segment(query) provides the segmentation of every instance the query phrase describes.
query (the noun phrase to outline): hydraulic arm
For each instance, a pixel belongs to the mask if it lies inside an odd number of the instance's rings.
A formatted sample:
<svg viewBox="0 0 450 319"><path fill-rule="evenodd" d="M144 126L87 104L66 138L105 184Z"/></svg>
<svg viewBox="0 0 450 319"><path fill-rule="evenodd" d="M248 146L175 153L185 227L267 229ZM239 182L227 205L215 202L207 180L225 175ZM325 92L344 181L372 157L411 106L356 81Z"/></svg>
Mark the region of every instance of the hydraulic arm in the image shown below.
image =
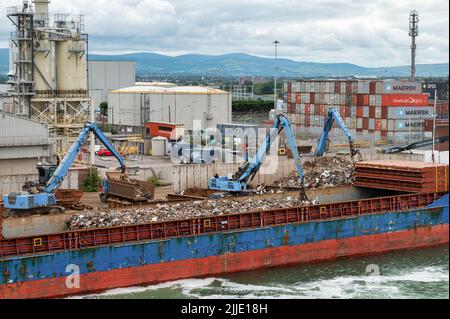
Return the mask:
<svg viewBox="0 0 450 319"><path fill-rule="evenodd" d="M282 114L276 116L273 126L266 135L261 145L258 149L256 154L251 160L246 162L230 179L226 176L218 176L214 177L209 180L209 188L215 190L239 193L247 190L249 184L260 168L269 150L271 145L275 140L278 134L284 129L291 150L294 158L298 174L299 182L301 186L301 198L306 200L306 196L304 188L304 174L301 165L300 156L297 147L291 124L287 118Z"/></svg>
<svg viewBox="0 0 450 319"><path fill-rule="evenodd" d="M120 155L96 124L87 122L77 139L71 147L65 157L60 163L46 184L42 188L39 182L35 183L28 183L23 187L31 194L24 194L24 195L15 193L3 196L3 199L5 208L17 210L25 210L50 206L56 204L55 194L53 192L61 183L66 175L82 146L85 142L92 131L95 135L102 143L116 157L120 164L120 167L123 177L126 169L124 161Z"/></svg>
<svg viewBox="0 0 450 319"><path fill-rule="evenodd" d="M326 120L324 128L320 137L316 151L315 156L320 157L325 153L327 146L329 133L331 129L334 122L336 122L343 131L349 141L350 150L350 154L353 160L355 155L357 154L361 157L360 151L354 147L354 142L349 130L348 129L338 112L335 108L330 108L328 111Z"/></svg>
<svg viewBox="0 0 450 319"><path fill-rule="evenodd" d="M85 143L91 132L95 133L94 134L101 142L116 158L119 162L122 173L124 173L126 168L125 164L123 159L96 124L87 122L85 126L80 134L62 161L45 187L44 192L50 193L58 187L63 180L76 157L82 146Z"/></svg>

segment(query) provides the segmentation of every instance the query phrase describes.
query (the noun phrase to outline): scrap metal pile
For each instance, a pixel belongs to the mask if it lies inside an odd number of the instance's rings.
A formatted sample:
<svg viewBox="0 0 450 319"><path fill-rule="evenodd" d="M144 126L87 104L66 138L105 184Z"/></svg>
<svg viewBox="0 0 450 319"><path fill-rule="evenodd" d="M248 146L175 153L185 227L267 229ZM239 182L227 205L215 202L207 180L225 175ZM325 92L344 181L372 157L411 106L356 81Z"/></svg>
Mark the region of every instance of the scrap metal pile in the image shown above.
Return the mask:
<svg viewBox="0 0 450 319"><path fill-rule="evenodd" d="M347 160L346 158L336 156L334 157L318 157L311 160L303 162L302 166L304 173L304 183L306 188L323 188L334 187L342 185L352 184L354 181L354 166L351 160ZM274 185L281 187L299 187L298 175L296 171L289 176L281 179L275 182Z"/></svg>
<svg viewBox="0 0 450 319"><path fill-rule="evenodd" d="M184 219L196 217L220 215L277 208L285 208L309 204L292 197L285 197L283 198L260 199L254 198L248 198L244 201L239 201L234 199L208 200L189 201L175 204L160 204L150 207L136 207L128 209L103 211L85 211L72 217L69 221L69 230L106 227L164 221Z"/></svg>

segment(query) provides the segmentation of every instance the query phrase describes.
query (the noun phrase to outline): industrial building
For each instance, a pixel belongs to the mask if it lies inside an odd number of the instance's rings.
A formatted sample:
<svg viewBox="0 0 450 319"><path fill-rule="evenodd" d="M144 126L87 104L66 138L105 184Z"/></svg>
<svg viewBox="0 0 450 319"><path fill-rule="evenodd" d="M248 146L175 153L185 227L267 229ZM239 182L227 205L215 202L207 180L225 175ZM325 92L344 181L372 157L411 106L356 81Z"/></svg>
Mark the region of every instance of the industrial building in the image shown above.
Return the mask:
<svg viewBox="0 0 450 319"><path fill-rule="evenodd" d="M27 1L23 1L21 6L7 7L7 16L15 29L11 34L9 49L10 59L9 83L10 87L10 101L4 102L4 111L49 124L50 136L57 142L57 153L64 153L81 130L85 122L91 118L90 100L87 89L88 84L87 71L87 34L83 34L84 26L84 16L67 14L49 14L49 0L33 0L34 6Z"/></svg>
<svg viewBox="0 0 450 319"><path fill-rule="evenodd" d="M134 127L143 127L144 123L152 121L184 124L185 130L192 130L194 121L198 121L199 125L202 129L215 127L219 123L231 122L231 106L232 100L229 92L207 87L191 86L173 86L139 85L111 91L108 96L108 123L121 127L130 127L129 132Z"/></svg>
<svg viewBox="0 0 450 319"><path fill-rule="evenodd" d="M100 103L108 101L108 95L109 91L125 87L133 86L135 84L136 70L135 72L136 64L134 61L105 61L95 60L88 62L89 72L89 95L92 100L92 104L95 110L99 107Z"/></svg>
<svg viewBox="0 0 450 319"><path fill-rule="evenodd" d="M37 173L36 166L39 160L45 159L49 162L52 161L53 146L49 138L49 132L48 125L41 123L32 120L6 113L0 111L0 194L5 194L20 191L25 181L37 179Z"/></svg>

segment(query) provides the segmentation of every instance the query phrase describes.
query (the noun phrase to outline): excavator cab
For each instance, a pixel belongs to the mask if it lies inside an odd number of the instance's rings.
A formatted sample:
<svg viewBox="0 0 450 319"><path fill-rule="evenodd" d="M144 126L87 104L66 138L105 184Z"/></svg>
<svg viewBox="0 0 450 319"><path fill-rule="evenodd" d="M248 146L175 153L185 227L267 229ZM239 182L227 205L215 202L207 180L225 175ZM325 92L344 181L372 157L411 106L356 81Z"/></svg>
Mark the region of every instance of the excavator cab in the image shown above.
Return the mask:
<svg viewBox="0 0 450 319"><path fill-rule="evenodd" d="M38 164L36 168L37 168L39 179L38 178L39 185L43 185L42 186L46 185L55 171L57 167L57 165L51 164Z"/></svg>

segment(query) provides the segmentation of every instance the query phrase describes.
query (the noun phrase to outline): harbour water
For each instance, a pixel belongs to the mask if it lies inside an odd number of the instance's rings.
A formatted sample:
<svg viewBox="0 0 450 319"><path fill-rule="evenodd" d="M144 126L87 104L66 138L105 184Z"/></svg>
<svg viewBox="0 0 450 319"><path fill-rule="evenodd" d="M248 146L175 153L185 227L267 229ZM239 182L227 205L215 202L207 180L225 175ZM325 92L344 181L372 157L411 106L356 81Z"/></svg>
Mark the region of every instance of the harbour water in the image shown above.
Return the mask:
<svg viewBox="0 0 450 319"><path fill-rule="evenodd" d="M78 298L115 298L119 299L182 298L324 298L374 298L378 299L393 298L444 298L449 299L449 246L445 245L434 248L396 252L380 255L359 258L345 259L331 262L283 267L254 271L236 273L215 277L181 280L144 287L135 287L115 289L99 294L83 296Z"/></svg>

